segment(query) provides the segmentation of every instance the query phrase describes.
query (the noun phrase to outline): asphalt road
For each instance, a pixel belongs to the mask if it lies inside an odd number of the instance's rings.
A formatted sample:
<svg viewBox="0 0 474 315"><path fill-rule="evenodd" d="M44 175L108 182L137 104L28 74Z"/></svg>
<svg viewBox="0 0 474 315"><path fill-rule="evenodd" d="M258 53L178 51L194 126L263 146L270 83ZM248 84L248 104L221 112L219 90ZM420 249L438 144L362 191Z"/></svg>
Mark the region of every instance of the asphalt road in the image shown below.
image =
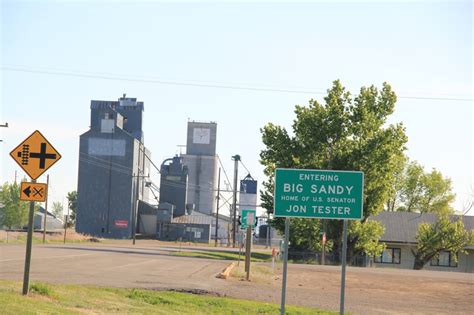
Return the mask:
<svg viewBox="0 0 474 315"><path fill-rule="evenodd" d="M105 245L34 245L29 279L54 283L84 284L119 287L132 287L168 289L168 288L213 290L215 282L220 282L215 277L229 262L213 260L169 256L170 251L175 251L179 249L135 246ZM22 280L24 267L25 245L9 245L0 247L0 279Z"/></svg>
<svg viewBox="0 0 474 315"><path fill-rule="evenodd" d="M136 246L125 244L34 245L31 272L31 281L43 281L53 283L78 284L156 289L174 289L187 291L200 290L231 297L279 303L281 291L281 264L278 265L275 275L263 281L241 281L237 279L224 280L216 278L217 274L231 262L226 261L170 256L170 252L180 250L178 246L164 246L151 242L138 242ZM474 314L474 275L466 273L364 268L352 268L347 269L346 310L355 314ZM308 306L339 311L340 267L330 266L296 265L290 264L288 273L287 304ZM24 264L25 245L0 245L0 279L22 280ZM185 247L181 250L201 250L195 247ZM207 251L214 248L202 248Z"/></svg>

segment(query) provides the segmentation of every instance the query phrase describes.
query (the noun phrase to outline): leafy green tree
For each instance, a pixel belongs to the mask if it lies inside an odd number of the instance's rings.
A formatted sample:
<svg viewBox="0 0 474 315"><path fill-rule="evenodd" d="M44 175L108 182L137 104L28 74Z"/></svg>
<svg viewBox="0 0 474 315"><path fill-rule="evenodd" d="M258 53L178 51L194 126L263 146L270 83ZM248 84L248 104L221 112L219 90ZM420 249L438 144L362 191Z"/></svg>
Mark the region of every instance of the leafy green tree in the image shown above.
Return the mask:
<svg viewBox="0 0 474 315"><path fill-rule="evenodd" d="M63 206L61 202L53 202L52 207L52 212L54 216L58 218L63 219Z"/></svg>
<svg viewBox="0 0 474 315"><path fill-rule="evenodd" d="M405 155L398 160L398 164L394 173L394 180L390 189L389 197L386 204L386 211L397 211L400 206L401 192L404 186L406 178L405 171L405 167L407 163L408 159Z"/></svg>
<svg viewBox="0 0 474 315"><path fill-rule="evenodd" d="M359 94L353 98L339 81L334 81L322 103L311 99L308 106L296 106L295 111L296 116L292 128L292 136L285 128L269 123L261 129L263 142L265 146L260 155L267 180L263 183L264 189L261 193L262 203L269 213L273 212L273 200L274 172L277 167L311 169L359 170L365 173L363 217L361 224L365 224L369 216L380 212L390 197L395 175L402 167L400 160L404 159L405 144L407 140L402 124L386 125L387 117L393 113L397 97L389 85L385 83L380 91L374 86L360 88ZM375 235L377 231L370 233L365 229L351 228L349 247L356 252L367 251L374 244L364 242L364 233ZM342 223L337 220L327 220L326 225L328 239L334 240L335 249L340 246ZM283 232L283 220L276 218L273 223L276 228ZM372 223L366 228L379 230L378 223ZM295 221L308 219L291 219Z"/></svg>
<svg viewBox="0 0 474 315"><path fill-rule="evenodd" d="M5 226L9 229L16 228L21 228L27 223L28 219L28 214L29 206L28 202L22 201L20 199L20 185L16 183L11 184L5 183L2 187L0 194L0 201L1 205L0 210L0 226Z"/></svg>
<svg viewBox="0 0 474 315"><path fill-rule="evenodd" d="M451 221L448 212L439 212L437 220L434 224L423 223L419 225L416 237L418 243L416 249L411 251L415 257L414 268L415 270L419 270L423 268L425 264L434 258L438 257L441 251L450 251L453 255L456 262L457 260L457 253L467 253L464 248L469 245L474 245L474 231L466 231L460 216L457 220Z"/></svg>
<svg viewBox="0 0 474 315"><path fill-rule="evenodd" d="M67 194L68 204L68 206L70 210L69 224L74 225L75 225L76 220L77 202L77 191L72 191Z"/></svg>
<svg viewBox="0 0 474 315"><path fill-rule="evenodd" d="M434 212L453 211L450 205L454 200L455 196L452 192L451 181L449 178L444 178L440 172L434 169L430 173L425 172L422 166L415 162L412 162L407 164L403 177L401 187L398 194L399 206L396 211L423 212Z"/></svg>
<svg viewBox="0 0 474 315"><path fill-rule="evenodd" d="M322 247L321 222L318 220L294 220L290 222L290 241L293 249L302 250L321 251Z"/></svg>
<svg viewBox="0 0 474 315"><path fill-rule="evenodd" d="M349 238L356 238L358 239L353 241L354 245L353 252L357 253L362 252L369 257L379 256L383 251L386 247L384 243L379 243L379 239L383 234L385 230L384 226L378 222L370 220L368 220L363 223L359 221L355 221L349 225ZM354 254L350 253L349 256L354 257Z"/></svg>

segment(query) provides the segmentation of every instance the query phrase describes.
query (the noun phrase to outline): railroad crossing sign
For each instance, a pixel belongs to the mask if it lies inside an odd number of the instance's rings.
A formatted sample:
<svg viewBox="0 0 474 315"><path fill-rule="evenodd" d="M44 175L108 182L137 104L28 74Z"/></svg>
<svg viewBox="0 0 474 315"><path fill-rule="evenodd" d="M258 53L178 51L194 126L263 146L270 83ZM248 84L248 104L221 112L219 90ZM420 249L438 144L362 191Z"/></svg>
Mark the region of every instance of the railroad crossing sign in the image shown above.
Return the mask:
<svg viewBox="0 0 474 315"><path fill-rule="evenodd" d="M21 182L20 196L20 200L27 201L32 201L43 202L46 200L47 190L47 185L43 183L42 183Z"/></svg>
<svg viewBox="0 0 474 315"><path fill-rule="evenodd" d="M32 180L36 180L40 176L62 157L43 135L37 130L36 130L9 154L28 175Z"/></svg>
<svg viewBox="0 0 474 315"><path fill-rule="evenodd" d="M241 229L247 229L250 225L253 229L255 227L256 221L256 210L242 210Z"/></svg>

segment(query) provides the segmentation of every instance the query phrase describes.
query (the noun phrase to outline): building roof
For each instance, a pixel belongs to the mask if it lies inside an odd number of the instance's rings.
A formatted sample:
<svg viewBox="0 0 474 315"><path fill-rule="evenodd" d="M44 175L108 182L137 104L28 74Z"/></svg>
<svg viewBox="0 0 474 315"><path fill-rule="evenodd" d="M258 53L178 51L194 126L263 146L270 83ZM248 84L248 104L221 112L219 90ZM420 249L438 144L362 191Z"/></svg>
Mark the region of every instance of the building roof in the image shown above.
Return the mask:
<svg viewBox="0 0 474 315"><path fill-rule="evenodd" d="M435 223L437 216L433 213L396 212L383 211L376 216L372 216L368 218L381 223L385 226L385 231L380 240L384 242L413 243L413 244L417 243L416 238L416 234L418 230L418 225L422 223ZM465 216L451 215L451 221L455 220L461 217L466 230L474 230L474 216Z"/></svg>
<svg viewBox="0 0 474 315"><path fill-rule="evenodd" d="M37 211L37 213L41 214L43 216L45 212L45 209L41 206L40 206ZM56 218L56 217L52 212L48 211L47 212L47 216L50 217Z"/></svg>
<svg viewBox="0 0 474 315"><path fill-rule="evenodd" d="M191 215L185 215L173 218L172 223L202 224L211 224L216 221L215 220L215 214L211 215L210 215L196 211L193 211ZM219 220L222 220L227 222L231 222L230 218L224 215L219 214Z"/></svg>

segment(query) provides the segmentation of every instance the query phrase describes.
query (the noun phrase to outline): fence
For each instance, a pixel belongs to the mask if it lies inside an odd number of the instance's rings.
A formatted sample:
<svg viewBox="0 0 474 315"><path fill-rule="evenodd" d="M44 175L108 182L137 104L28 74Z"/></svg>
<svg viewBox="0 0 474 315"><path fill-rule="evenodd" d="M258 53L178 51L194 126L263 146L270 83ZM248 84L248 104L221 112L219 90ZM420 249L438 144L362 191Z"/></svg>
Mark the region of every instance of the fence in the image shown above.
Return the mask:
<svg viewBox="0 0 474 315"><path fill-rule="evenodd" d="M288 259L294 262L300 263L313 264L322 264L322 252L302 251L294 251L290 250L288 253ZM369 257L362 255L350 256L348 255L347 259L347 263L352 266L357 266L364 267L369 265ZM324 265L341 265L341 258L339 253L333 252L335 253L325 253Z"/></svg>

